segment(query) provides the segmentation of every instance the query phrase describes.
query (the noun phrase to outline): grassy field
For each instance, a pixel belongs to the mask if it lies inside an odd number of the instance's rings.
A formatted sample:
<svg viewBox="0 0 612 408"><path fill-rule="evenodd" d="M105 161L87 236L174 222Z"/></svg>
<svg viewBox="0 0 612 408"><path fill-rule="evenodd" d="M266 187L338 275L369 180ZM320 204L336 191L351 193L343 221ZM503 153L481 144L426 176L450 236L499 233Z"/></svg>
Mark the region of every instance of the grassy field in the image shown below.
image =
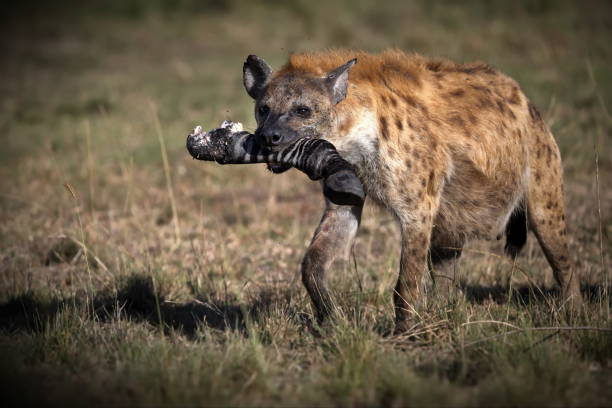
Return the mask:
<svg viewBox="0 0 612 408"><path fill-rule="evenodd" d="M88 9L71 0L60 10L53 2L24 1L18 6L2 6L0 81L0 379L3 405L244 406L612 406L611 258L612 236L612 6L607 2L576 2L547 0L443 2L293 1L179 1L91 1ZM295 170L275 177L261 165L224 167L191 160L184 147L186 134L197 124L211 129L228 117L254 127L252 104L241 84L244 56L254 52L278 68L289 52L348 47L376 51L392 47L463 61L484 60L517 79L552 128L564 156L566 202L572 248L570 257L577 263L588 302L577 314L560 305L551 272L532 235L515 265L501 254L501 243L472 243L459 268L464 295L436 301L411 338L382 336L393 324L391 295L398 268L399 233L390 215L367 204L351 263L338 265L330 275L341 317L320 336L312 331L312 311L299 277L299 263L324 206L318 185Z"/></svg>

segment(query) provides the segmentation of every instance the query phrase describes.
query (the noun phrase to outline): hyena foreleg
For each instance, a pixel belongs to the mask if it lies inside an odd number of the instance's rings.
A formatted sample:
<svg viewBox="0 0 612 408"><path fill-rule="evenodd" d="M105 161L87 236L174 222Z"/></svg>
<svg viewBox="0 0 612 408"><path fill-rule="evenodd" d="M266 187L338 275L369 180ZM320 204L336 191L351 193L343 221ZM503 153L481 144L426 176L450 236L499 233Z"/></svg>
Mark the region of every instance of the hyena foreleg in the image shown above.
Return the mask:
<svg viewBox="0 0 612 408"><path fill-rule="evenodd" d="M359 226L363 205L337 205L326 199L326 207L320 223L313 237L309 247L303 259L301 269L303 282L312 300L316 316L320 324L333 312L333 302L326 285L325 278L326 271L338 255L348 257L352 245Z"/></svg>
<svg viewBox="0 0 612 408"><path fill-rule="evenodd" d="M423 308L427 301L427 297L426 288L423 284L423 278L427 268L427 257L431 230L426 228L415 228L415 226L401 225L402 243L400 259L400 270L398 280L394 292L395 318L395 329L396 333L402 333L408 330L411 322L420 319L419 313Z"/></svg>
<svg viewBox="0 0 612 408"><path fill-rule="evenodd" d="M395 316L395 333L403 333L410 329L411 324L421 319L420 313L427 304L427 286L424 282L425 273L428 272L428 256L433 224L433 216L437 209L439 198L429 197L421 201L411 200L410 205L397 206L393 209L398 217L401 235L400 271L394 294Z"/></svg>

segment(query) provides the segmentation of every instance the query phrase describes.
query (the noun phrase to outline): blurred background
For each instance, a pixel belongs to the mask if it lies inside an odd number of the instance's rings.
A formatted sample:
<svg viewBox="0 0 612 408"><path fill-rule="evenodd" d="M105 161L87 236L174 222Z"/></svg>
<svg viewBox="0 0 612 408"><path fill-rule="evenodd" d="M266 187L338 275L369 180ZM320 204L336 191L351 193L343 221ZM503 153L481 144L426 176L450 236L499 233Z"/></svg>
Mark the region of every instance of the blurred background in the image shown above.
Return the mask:
<svg viewBox="0 0 612 408"><path fill-rule="evenodd" d="M24 1L2 4L0 83L1 102L0 199L2 221L0 240L22 257L35 265L55 243L49 236L72 235L74 206L78 205L91 220L126 223L121 233L138 241L139 229L149 228L155 242L167 234L173 240L195 229L197 223L216 222L234 231L233 222L254 234L251 222L257 219L265 232L295 224L296 245L277 240L298 258L319 216L322 201L317 186L295 171L276 178L262 166L223 167L191 160L184 149L185 135L197 124L213 129L225 118L243 122L249 130L254 128L253 104L242 87L242 63L248 54L258 54L275 67L281 67L289 53L339 47L379 51L392 47L459 61L483 60L515 78L543 113L561 148L566 175L570 219L576 218L577 236L597 247L600 233L609 234L612 163L610 100L612 95L611 51L612 7L608 1L523 0L514 2L498 1L303 1L182 0ZM117 253L104 233L85 228L92 245L103 244L99 252ZM33 260L28 242L44 254ZM143 246L130 240L130 256ZM69 182L79 202L63 186Z"/></svg>
<svg viewBox="0 0 612 408"><path fill-rule="evenodd" d="M458 1L274 0L77 0L45 1L24 0L0 4L0 294L2 327L13 329L32 317L27 314L14 321L14 299L27 298L31 307L62 299L95 298L108 293L120 293L133 275L153 277L156 291L166 304L188 304L217 295L248 308L250 295L269 287L294 296L300 310L309 310L299 279L299 262L324 207L318 186L295 170L277 177L267 172L264 166L221 166L192 160L184 148L186 135L197 124L213 129L225 118L243 122L248 129L254 129L253 104L242 86L242 63L248 54L257 54L278 69L290 53L344 47L376 52L392 47L462 62L483 60L516 79L540 110L558 141L564 161L568 215L573 259L588 284L606 284L612 235L612 46L612 5L611 1L527 0ZM361 275L356 281L351 272L334 276L338 290L369 290L382 295L370 300L384 324L391 325L390 291L397 273L399 246L392 217L368 205L354 255ZM476 251L465 260L462 279L470 284L499 289L508 278L508 264L489 252L499 248L475 244ZM66 370L63 360L35 341L37 335L2 332L3 355L19 353L27 357L6 367L39 367L41 361ZM513 276L517 285L529 283L553 287L551 272L532 238L519 261L528 274ZM67 359L88 368L89 354L76 354ZM482 296L505 293L503 289Z"/></svg>

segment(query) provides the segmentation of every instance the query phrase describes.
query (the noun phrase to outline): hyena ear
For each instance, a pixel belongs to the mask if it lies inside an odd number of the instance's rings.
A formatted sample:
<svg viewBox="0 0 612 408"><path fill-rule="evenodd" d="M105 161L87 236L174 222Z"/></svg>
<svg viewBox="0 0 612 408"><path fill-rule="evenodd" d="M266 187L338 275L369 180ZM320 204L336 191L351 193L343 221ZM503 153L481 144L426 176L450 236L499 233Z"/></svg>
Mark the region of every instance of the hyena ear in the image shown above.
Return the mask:
<svg viewBox="0 0 612 408"><path fill-rule="evenodd" d="M260 95L268 80L272 72L271 67L262 59L255 55L249 55L246 60L243 66L243 81L246 91L253 99L257 99Z"/></svg>
<svg viewBox="0 0 612 408"><path fill-rule="evenodd" d="M336 104L344 100L347 94L348 84L348 76L349 70L357 61L356 57L343 65L329 72L325 78L325 82L330 92L332 98L332 102Z"/></svg>

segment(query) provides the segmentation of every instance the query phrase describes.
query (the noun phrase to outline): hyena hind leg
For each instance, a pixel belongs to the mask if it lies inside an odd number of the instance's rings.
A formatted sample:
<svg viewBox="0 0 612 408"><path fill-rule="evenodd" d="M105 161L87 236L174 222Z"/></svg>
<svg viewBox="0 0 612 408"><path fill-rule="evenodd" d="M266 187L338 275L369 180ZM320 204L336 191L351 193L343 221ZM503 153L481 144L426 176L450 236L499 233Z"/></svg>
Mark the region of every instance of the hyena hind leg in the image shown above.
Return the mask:
<svg viewBox="0 0 612 408"><path fill-rule="evenodd" d="M543 180L530 180L529 193L527 199L527 212L530 228L534 232L547 260L553 271L554 277L561 290L561 295L564 301L569 301L571 305L579 305L582 301L579 278L575 266L569 257L569 245L565 218L560 160L546 167L547 171L535 170L533 178L539 177Z"/></svg>
<svg viewBox="0 0 612 408"><path fill-rule="evenodd" d="M437 297L441 297L445 299L449 299L459 293L459 286L457 270L464 244L463 240L447 237L442 237L434 232L429 252L428 263L433 286L432 287L433 291Z"/></svg>

